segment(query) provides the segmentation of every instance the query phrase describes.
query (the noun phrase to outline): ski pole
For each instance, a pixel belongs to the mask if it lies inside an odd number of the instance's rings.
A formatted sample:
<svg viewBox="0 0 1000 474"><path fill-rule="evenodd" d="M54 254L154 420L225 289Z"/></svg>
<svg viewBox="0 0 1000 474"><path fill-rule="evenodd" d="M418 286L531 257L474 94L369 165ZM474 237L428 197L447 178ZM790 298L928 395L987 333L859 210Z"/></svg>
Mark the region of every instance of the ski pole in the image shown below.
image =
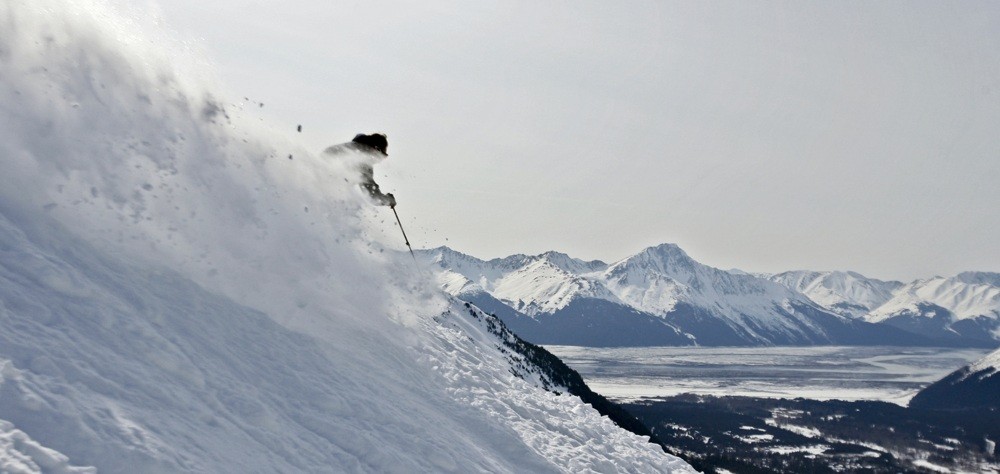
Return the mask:
<svg viewBox="0 0 1000 474"><path fill-rule="evenodd" d="M397 220L399 226L404 238L404 241L410 252L415 262L416 261L414 253L406 235L397 212L393 205L391 208Z"/></svg>

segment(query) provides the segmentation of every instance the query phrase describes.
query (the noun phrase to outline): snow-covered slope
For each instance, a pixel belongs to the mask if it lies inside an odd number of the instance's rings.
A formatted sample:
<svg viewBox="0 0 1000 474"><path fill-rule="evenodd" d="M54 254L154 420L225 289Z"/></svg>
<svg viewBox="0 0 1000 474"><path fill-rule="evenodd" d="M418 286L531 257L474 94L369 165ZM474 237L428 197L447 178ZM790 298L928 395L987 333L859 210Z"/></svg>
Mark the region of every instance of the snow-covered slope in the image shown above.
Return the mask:
<svg viewBox="0 0 1000 474"><path fill-rule="evenodd" d="M1000 350L996 350L978 361L955 372L927 387L916 395L910 402L910 407L944 410L1000 410Z"/></svg>
<svg viewBox="0 0 1000 474"><path fill-rule="evenodd" d="M522 353L510 350L511 337L439 291L435 284L378 244L379 220L355 186L337 186L349 175L350 163L325 161L259 125L252 111L208 93L197 66L180 52L149 45L170 43L169 37L151 37L101 3L15 0L0 3L0 312L0 471L68 472L138 472L474 472L691 471L643 437L624 431L575 396Z"/></svg>
<svg viewBox="0 0 1000 474"><path fill-rule="evenodd" d="M939 277L911 282L898 290L893 298L873 311L869 319L875 321L882 320L902 310L913 308L916 303L931 303L947 309L953 314L955 319L965 319L980 316L1000 317L1000 274L981 272L966 272L950 278Z"/></svg>
<svg viewBox="0 0 1000 474"><path fill-rule="evenodd" d="M70 466L69 460L65 455L42 445L33 440L25 433L9 422L0 419L0 472L11 474L95 474L97 469L91 467Z"/></svg>
<svg viewBox="0 0 1000 474"><path fill-rule="evenodd" d="M989 345L1000 340L1000 274L985 272L965 272L950 278L938 277L914 281L906 284L900 282L875 280L852 272L819 272L795 271L769 276L769 279L801 292L825 308L842 315L875 323L883 323L948 344L966 344Z"/></svg>
<svg viewBox="0 0 1000 474"><path fill-rule="evenodd" d="M920 343L916 338L897 330L849 320L827 311L801 293L776 282L743 272L723 271L696 262L675 244L665 244L646 249L635 255L610 265L599 262L584 262L553 252L532 256L519 255L487 262L444 248L420 252L421 258L441 268L440 282L451 294L494 308L495 304L485 294L515 311L507 320L512 327L535 342L589 345L707 344L712 345L850 343Z"/></svg>
<svg viewBox="0 0 1000 474"><path fill-rule="evenodd" d="M869 278L854 272L831 271L825 272L803 271L789 271L770 276L769 279L804 294L825 308L847 317L861 318L891 299L893 295L904 284L894 281L885 281Z"/></svg>
<svg viewBox="0 0 1000 474"><path fill-rule="evenodd" d="M985 356L981 359L969 365L968 369L970 374L984 373L988 372L990 374L1000 374L1000 349Z"/></svg>
<svg viewBox="0 0 1000 474"><path fill-rule="evenodd" d="M892 298L866 316L866 320L873 322L883 322L926 334L953 335L991 341L1000 341L1000 274L983 272L965 272L950 278L939 277L911 282L897 290Z"/></svg>
<svg viewBox="0 0 1000 474"><path fill-rule="evenodd" d="M548 254L544 254L535 259L530 259L524 266L505 275L495 283L492 294L503 301L511 302L514 308L529 315L541 313L550 313L566 307L572 300L579 298L596 298L608 300L614 300L612 293L601 283L570 272L551 261Z"/></svg>

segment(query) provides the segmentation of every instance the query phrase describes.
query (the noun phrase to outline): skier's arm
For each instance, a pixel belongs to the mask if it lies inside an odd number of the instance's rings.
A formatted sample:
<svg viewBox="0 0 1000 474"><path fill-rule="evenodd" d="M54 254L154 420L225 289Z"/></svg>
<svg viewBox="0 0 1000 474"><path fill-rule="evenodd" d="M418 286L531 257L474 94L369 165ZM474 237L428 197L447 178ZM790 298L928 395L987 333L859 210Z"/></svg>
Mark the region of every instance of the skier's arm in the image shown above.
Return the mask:
<svg viewBox="0 0 1000 474"><path fill-rule="evenodd" d="M361 185L379 205L395 207L396 203L394 196L390 193L382 193L377 183L373 179L364 181Z"/></svg>

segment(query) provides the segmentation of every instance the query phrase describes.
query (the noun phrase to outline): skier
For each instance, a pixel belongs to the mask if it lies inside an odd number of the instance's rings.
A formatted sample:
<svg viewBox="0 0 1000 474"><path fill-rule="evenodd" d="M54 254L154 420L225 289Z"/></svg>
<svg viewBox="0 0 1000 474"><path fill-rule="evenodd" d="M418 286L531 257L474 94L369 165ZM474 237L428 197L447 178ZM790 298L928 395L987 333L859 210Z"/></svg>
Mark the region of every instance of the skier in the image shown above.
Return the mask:
<svg viewBox="0 0 1000 474"><path fill-rule="evenodd" d="M396 202L392 193L382 193L374 178L374 172L373 167L374 163L387 157L387 139L385 135L376 133L368 135L364 134L358 134L348 143L332 146L324 150L323 154L334 155L341 155L350 151L360 152L364 158L358 162L357 169L360 175L359 186L367 192L377 204L395 209Z"/></svg>
<svg viewBox="0 0 1000 474"><path fill-rule="evenodd" d="M384 206L389 206L392 210L402 233L405 243L412 257L416 261L415 254L403 228L398 214L395 209L396 201L392 193L382 193L378 185L374 180L374 174L373 167L374 163L383 159L388 156L387 149L387 139L385 135L376 133L370 135L358 134L348 143L328 147L323 153L332 156L345 155L353 151L362 158L355 164L360 176L359 186L366 191L377 204Z"/></svg>

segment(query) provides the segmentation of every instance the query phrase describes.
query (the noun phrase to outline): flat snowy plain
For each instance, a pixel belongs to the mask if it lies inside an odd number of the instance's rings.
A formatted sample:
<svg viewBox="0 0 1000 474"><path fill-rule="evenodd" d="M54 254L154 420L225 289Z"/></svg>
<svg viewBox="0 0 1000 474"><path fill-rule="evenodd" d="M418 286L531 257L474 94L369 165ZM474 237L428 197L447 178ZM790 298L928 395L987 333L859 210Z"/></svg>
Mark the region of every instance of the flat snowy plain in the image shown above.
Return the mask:
<svg viewBox="0 0 1000 474"><path fill-rule="evenodd" d="M568 346L545 346L580 373L592 389L606 397L623 400L663 397L689 393L723 396L745 396L775 398L803 398L819 400L877 400L905 405L917 391L963 366L979 359L990 351L978 349L824 346L820 347L768 347L764 348L696 347L600 348Z"/></svg>

